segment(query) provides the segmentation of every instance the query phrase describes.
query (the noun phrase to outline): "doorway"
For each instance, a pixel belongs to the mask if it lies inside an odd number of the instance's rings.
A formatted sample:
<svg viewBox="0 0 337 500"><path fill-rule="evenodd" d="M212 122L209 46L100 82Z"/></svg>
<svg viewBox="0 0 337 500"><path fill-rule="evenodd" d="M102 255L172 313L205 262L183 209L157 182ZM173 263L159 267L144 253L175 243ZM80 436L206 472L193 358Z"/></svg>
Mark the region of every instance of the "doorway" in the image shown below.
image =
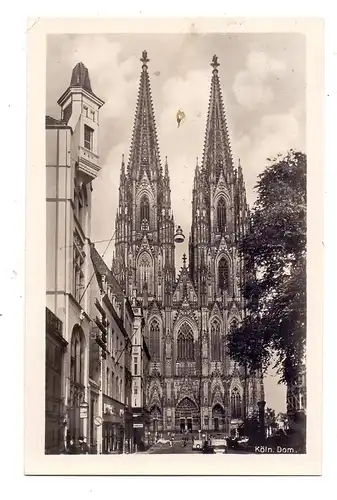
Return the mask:
<svg viewBox="0 0 337 500"><path fill-rule="evenodd" d="M214 429L215 431L219 431L219 418L214 418Z"/></svg>
<svg viewBox="0 0 337 500"><path fill-rule="evenodd" d="M185 430L185 420L186 419L182 418L180 420L180 431L182 434Z"/></svg>
<svg viewBox="0 0 337 500"><path fill-rule="evenodd" d="M187 428L189 432L192 432L192 418L188 418L187 421Z"/></svg>

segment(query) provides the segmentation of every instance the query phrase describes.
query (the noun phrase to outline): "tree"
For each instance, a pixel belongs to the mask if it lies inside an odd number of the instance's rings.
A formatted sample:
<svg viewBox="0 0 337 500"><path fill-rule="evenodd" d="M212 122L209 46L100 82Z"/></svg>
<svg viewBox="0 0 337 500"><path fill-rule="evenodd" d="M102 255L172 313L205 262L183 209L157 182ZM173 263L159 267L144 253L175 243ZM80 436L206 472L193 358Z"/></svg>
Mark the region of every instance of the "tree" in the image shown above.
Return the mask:
<svg viewBox="0 0 337 500"><path fill-rule="evenodd" d="M280 155L271 161L263 173L259 175L256 187L258 196L250 217L249 226L240 244L240 251L244 264L247 278L243 291L246 304L246 314L242 324L229 334L229 350L232 358L242 365L248 367L251 371L266 370L274 354L276 358L275 366L280 374L280 382L291 383L295 381L301 366L305 350L306 328L306 157L303 153L290 150L284 157Z"/></svg>

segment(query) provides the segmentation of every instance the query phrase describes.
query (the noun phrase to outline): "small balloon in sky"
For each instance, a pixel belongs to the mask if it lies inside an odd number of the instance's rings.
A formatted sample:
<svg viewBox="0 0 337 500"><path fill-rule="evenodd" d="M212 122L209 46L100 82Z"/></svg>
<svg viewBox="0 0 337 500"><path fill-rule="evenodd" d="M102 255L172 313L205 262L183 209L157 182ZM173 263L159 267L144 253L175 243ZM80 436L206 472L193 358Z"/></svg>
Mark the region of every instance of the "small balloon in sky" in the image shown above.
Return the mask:
<svg viewBox="0 0 337 500"><path fill-rule="evenodd" d="M178 126L178 128L185 118L185 116L186 116L184 112L180 110L179 109L176 115L176 118Z"/></svg>

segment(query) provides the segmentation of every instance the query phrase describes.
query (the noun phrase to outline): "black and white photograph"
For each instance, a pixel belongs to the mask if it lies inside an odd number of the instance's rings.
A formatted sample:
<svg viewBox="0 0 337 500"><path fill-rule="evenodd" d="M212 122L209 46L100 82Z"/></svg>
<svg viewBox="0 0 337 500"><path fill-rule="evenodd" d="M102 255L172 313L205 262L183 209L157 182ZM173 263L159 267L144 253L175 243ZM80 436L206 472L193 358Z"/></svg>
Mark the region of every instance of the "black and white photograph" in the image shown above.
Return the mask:
<svg viewBox="0 0 337 500"><path fill-rule="evenodd" d="M308 354L308 147L308 51L306 33L267 30L206 32L191 21L186 32L59 32L46 34L45 88L45 165L41 171L45 181L45 307L45 329L43 333L44 372L43 447L45 456L89 455L113 460L148 459L148 455L183 455L185 461L214 460L206 455L221 455L224 465L239 456L271 461L278 455L305 456L308 452L307 400L310 396Z"/></svg>

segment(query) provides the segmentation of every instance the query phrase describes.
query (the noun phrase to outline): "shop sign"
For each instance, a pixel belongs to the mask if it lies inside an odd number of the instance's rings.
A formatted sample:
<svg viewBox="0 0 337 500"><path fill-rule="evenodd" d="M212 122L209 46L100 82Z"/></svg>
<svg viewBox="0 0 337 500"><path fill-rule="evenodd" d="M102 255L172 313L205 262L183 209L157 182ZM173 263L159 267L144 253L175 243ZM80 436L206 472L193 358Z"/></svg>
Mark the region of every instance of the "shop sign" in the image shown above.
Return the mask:
<svg viewBox="0 0 337 500"><path fill-rule="evenodd" d="M109 415L116 415L116 410L114 406L110 404L104 404L104 414Z"/></svg>
<svg viewBox="0 0 337 500"><path fill-rule="evenodd" d="M133 428L143 428L144 424L142 423L134 423L133 426Z"/></svg>
<svg viewBox="0 0 337 500"><path fill-rule="evenodd" d="M83 419L88 418L88 403L81 403L80 406L80 418Z"/></svg>

